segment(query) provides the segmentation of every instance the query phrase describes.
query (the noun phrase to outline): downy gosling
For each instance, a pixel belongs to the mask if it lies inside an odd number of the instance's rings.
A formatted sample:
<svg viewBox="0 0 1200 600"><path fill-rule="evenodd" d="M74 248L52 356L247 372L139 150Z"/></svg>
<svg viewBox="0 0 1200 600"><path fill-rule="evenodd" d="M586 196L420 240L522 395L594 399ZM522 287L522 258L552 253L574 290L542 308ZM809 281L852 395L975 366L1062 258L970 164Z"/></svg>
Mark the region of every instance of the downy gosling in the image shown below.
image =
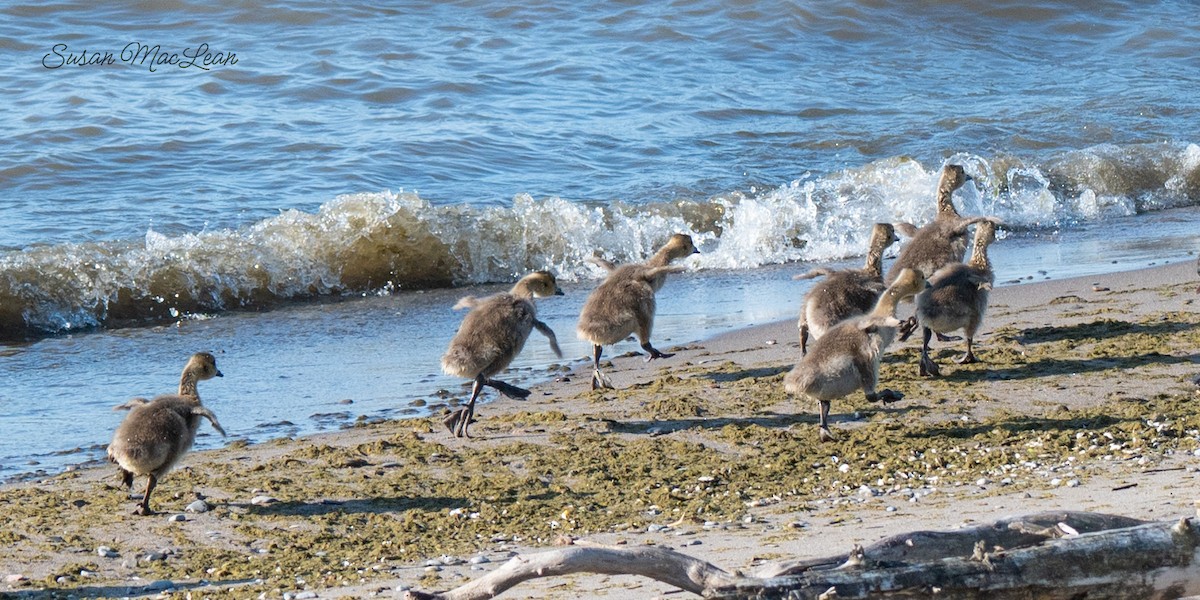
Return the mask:
<svg viewBox="0 0 1200 600"><path fill-rule="evenodd" d="M962 166L953 164L944 166L939 180L936 197L937 213L933 221L918 229L906 223L896 225L900 233L911 238L902 248L887 275L885 282L890 284L903 268L913 268L930 275L946 264L962 261L966 252L968 227L978 219L961 217L953 203L952 194L973 178L966 174Z"/></svg>
<svg viewBox="0 0 1200 600"><path fill-rule="evenodd" d="M685 271L685 267L670 265L673 261L698 253L690 236L676 233L657 253L645 262L616 266L604 260L593 260L609 272L608 277L588 297L581 311L577 327L578 337L593 344L593 365L592 389L613 388L610 379L601 371L600 362L604 346L615 344L636 332L641 347L647 354L646 361L673 356L652 347L650 340L656 309L655 293L665 284L667 274Z"/></svg>
<svg viewBox="0 0 1200 600"><path fill-rule="evenodd" d="M920 376L939 376L941 371L929 355L929 343L933 333L945 333L963 328L966 339L966 353L956 361L961 365L978 361L973 352L973 340L985 316L990 292L994 282L994 273L988 257L988 246L995 240L996 222L992 220L985 220L977 223L972 255L968 263L954 263L944 267L930 277L930 287L916 296L916 318L923 330L923 339L919 369Z"/></svg>
<svg viewBox="0 0 1200 600"><path fill-rule="evenodd" d="M880 360L883 352L893 340L901 323L894 315L899 302L913 296L927 285L921 272L911 269L904 269L880 297L870 313L843 321L830 328L821 338L815 341L811 349L784 378L784 390L790 394L817 400L819 404L819 436L822 442L837 440L828 427L828 414L831 400L840 398L861 389L869 402L893 402L902 399L903 395L888 388L877 392Z"/></svg>
<svg viewBox="0 0 1200 600"><path fill-rule="evenodd" d="M480 299L470 296L461 299L455 304L454 309L470 309L441 359L442 370L447 374L472 379L474 383L469 401L466 406L450 414L444 421L455 437L469 437L468 428L474 415L475 404L484 386L492 387L507 396L516 399L524 399L531 395L529 391L492 378L503 371L521 351L532 329L536 329L548 338L552 350L558 357L562 356L555 334L546 324L537 319L533 298L563 295L554 276L547 271L539 271L521 278L509 291Z"/></svg>
<svg viewBox="0 0 1200 600"><path fill-rule="evenodd" d="M225 437L225 432L212 412L201 404L197 389L198 381L224 376L217 368L215 358L211 353L203 352L192 355L183 370L177 394L160 395L152 400L136 398L113 409L130 410L129 414L118 427L107 450L108 459L117 464L123 485L127 488L132 488L135 476L148 476L147 484L141 502L133 514L144 515L154 514L149 500L157 484L174 466L192 446L202 417L208 419L216 431Z"/></svg>
<svg viewBox="0 0 1200 600"><path fill-rule="evenodd" d="M892 225L885 223L876 223L873 227L864 268L835 271L824 268L815 269L794 278L807 279L824 276L805 296L798 324L801 353L806 355L809 341L818 339L833 325L848 318L864 314L870 311L884 290L882 260L884 251L898 240Z"/></svg>

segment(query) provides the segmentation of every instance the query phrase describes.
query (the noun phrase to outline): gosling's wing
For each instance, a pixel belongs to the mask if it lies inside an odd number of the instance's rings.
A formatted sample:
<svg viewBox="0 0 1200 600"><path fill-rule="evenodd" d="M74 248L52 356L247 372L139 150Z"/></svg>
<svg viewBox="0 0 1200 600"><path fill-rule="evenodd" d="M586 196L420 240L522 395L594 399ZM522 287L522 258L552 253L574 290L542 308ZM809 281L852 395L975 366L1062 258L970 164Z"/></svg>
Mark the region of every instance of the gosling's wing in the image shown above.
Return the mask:
<svg viewBox="0 0 1200 600"><path fill-rule="evenodd" d="M602 268L609 273L613 272L618 267L613 263L600 257L590 257L584 260Z"/></svg>
<svg viewBox="0 0 1200 600"><path fill-rule="evenodd" d="M141 397L133 398L124 403L117 405L112 408L113 411L127 410L131 410L135 407L147 404L151 401Z"/></svg>
<svg viewBox="0 0 1200 600"><path fill-rule="evenodd" d="M218 421L217 418L213 412L205 407L201 406L192 407L191 413L200 416L207 418L215 429L224 437L227 434Z"/></svg>
<svg viewBox="0 0 1200 600"><path fill-rule="evenodd" d="M541 333L548 338L551 349L555 353L557 357L562 358L562 353L557 341L555 333L542 321L534 319L533 326L535 328Z"/></svg>

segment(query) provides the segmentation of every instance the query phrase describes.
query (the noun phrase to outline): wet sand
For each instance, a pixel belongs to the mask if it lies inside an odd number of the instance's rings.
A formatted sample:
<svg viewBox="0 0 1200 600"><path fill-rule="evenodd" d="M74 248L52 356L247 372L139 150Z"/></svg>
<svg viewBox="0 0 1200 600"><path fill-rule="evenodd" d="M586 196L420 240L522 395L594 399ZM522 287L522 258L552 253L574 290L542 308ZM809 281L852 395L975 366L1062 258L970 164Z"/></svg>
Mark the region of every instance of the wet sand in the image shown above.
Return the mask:
<svg viewBox="0 0 1200 600"><path fill-rule="evenodd" d="M884 362L880 384L905 393L903 401L882 407L852 396L832 404L831 419L838 442L817 442L815 406L784 395L781 377L799 357L795 321L771 323L673 349L674 358L645 363L630 342L609 350L614 391L589 391L589 371L566 366L524 403L501 398L479 408L471 440L452 439L436 418L361 424L341 432L193 453L161 483L154 496L158 517L132 517L135 501L116 486L113 468L89 468L0 488L6 525L0 535L0 589L17 597L157 595L167 588L215 598L395 596L403 589L444 590L479 576L514 554L544 551L568 539L614 544L669 546L729 570L754 568L766 562L837 554L899 532L949 528L1057 508L1096 511L1152 520L1194 514L1200 446L1200 408L1193 407L1200 350L1195 266L1190 262L1139 271L997 287L976 350L982 364L956 365L962 342L935 345L944 376L933 381L917 377L918 340L893 344ZM504 598L681 597L664 584L627 576L581 575L526 583L506 593ZM203 513L183 512L200 494L212 509Z"/></svg>

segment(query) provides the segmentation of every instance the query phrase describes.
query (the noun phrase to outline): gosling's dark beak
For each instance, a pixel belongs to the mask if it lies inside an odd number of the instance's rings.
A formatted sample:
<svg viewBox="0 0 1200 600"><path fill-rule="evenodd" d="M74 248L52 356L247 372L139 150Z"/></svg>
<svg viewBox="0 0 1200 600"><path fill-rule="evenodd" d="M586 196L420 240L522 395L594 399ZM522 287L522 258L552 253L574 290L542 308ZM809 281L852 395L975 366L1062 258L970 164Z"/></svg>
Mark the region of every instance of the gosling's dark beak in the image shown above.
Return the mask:
<svg viewBox="0 0 1200 600"><path fill-rule="evenodd" d="M965 178L964 181L972 181L975 179L971 175L964 173Z"/></svg>
<svg viewBox="0 0 1200 600"><path fill-rule="evenodd" d="M223 377L223 373L219 370L218 369L215 375L217 377Z"/></svg>
<svg viewBox="0 0 1200 600"><path fill-rule="evenodd" d="M564 292L560 289L562 288L556 288L554 295L559 296L564 296Z"/></svg>
<svg viewBox="0 0 1200 600"><path fill-rule="evenodd" d="M694 248L692 254L698 254L701 252L698 249Z"/></svg>

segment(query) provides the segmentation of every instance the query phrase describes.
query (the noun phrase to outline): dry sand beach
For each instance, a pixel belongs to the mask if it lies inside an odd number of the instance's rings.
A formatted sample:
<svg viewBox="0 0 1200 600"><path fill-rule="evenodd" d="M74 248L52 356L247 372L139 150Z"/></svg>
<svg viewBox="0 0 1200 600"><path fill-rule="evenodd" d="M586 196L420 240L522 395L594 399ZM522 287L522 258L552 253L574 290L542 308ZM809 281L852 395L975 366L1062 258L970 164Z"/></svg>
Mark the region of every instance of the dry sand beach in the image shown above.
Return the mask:
<svg viewBox="0 0 1200 600"><path fill-rule="evenodd" d="M795 321L775 323L672 349L677 356L647 364L617 345L609 372L618 391L588 390L589 365L581 360L556 368L557 380L537 387L528 401L499 400L479 407L472 440L454 439L435 418L362 424L338 433L193 453L161 483L155 496L159 516L133 517L134 502L117 484L114 467L88 468L0 488L0 595L16 598L51 597L325 598L399 596L402 589L445 590L479 577L515 553L540 552L570 538L611 544L668 546L732 571L776 560L837 554L898 532L950 528L1050 509L1097 511L1153 520L1194 514L1200 449L1200 412L1192 378L1200 373L1200 322L1195 265L1190 261L1140 271L1036 283L1000 282L976 348L981 364L956 365L962 342L935 345L944 376L933 381L917 377L918 340L894 344L885 358L880 384L906 394L898 404L872 405L855 395L833 403L830 423L839 441L818 443L815 406L785 397L780 381L799 356ZM530 582L505 593L502 598L642 598L691 596L654 581L625 576L581 575ZM184 511L201 495L207 512Z"/></svg>

